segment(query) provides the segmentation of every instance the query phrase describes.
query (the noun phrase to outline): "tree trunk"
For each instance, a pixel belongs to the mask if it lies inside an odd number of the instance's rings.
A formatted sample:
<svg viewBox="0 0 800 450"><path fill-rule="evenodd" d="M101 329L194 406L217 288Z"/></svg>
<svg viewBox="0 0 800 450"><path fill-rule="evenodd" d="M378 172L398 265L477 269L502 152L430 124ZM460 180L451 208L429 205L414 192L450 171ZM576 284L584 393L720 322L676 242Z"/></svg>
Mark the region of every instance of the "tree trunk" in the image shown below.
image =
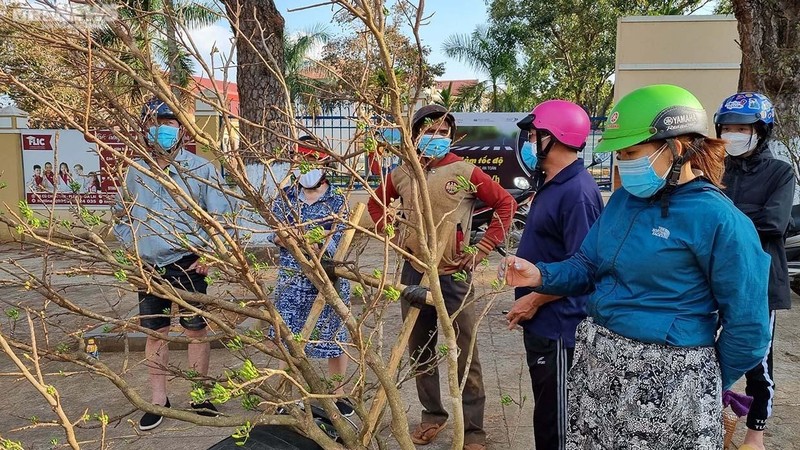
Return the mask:
<svg viewBox="0 0 800 450"><path fill-rule="evenodd" d="M173 0L164 0L164 6L166 14L167 46L169 78L172 92L179 100L182 100L181 79L180 67L178 63L179 52L178 48L175 12Z"/></svg>
<svg viewBox="0 0 800 450"><path fill-rule="evenodd" d="M286 145L285 140L279 137L287 134L287 120L283 114L287 109L285 93L279 74L283 74L285 65L283 42L285 22L272 0L224 0L226 11L234 29L237 60L237 82L239 87L240 115L244 120L240 125L240 150L248 163L263 162Z"/></svg>
<svg viewBox="0 0 800 450"><path fill-rule="evenodd" d="M775 138L786 145L796 169L800 169L800 147L797 142L800 137L800 3L796 0L733 0L732 4L734 13L738 21L738 28L743 56L739 81L739 89L757 91L765 94L773 101L776 111Z"/></svg>

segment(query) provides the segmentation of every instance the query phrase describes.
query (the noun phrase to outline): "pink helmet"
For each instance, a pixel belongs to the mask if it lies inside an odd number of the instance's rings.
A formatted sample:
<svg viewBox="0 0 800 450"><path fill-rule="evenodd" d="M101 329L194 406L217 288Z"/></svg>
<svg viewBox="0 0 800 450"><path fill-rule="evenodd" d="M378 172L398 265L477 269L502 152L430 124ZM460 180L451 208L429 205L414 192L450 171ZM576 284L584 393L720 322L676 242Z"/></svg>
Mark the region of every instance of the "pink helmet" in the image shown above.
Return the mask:
<svg viewBox="0 0 800 450"><path fill-rule="evenodd" d="M536 106L529 115L517 123L518 128L529 131L535 129L549 132L556 140L569 147L578 150L584 149L590 131L591 125L589 117L582 107L572 102L561 100L548 100Z"/></svg>

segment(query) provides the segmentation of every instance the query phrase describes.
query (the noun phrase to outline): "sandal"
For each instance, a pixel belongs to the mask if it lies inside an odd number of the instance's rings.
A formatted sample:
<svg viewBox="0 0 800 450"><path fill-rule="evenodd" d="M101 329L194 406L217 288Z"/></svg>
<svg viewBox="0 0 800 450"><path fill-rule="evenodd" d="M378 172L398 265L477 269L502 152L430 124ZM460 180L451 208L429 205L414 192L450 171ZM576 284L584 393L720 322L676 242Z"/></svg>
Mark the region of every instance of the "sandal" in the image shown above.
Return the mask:
<svg viewBox="0 0 800 450"><path fill-rule="evenodd" d="M420 423L411 435L412 443L419 445L426 445L432 442L435 437L445 428L446 423L436 424L438 423Z"/></svg>

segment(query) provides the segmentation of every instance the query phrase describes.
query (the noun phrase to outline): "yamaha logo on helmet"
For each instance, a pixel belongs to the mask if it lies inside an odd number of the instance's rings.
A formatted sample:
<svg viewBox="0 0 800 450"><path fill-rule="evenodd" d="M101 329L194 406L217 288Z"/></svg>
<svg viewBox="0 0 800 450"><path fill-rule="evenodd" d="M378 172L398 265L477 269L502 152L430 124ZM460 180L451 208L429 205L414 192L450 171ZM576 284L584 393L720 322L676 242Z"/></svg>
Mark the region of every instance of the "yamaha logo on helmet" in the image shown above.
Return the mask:
<svg viewBox="0 0 800 450"><path fill-rule="evenodd" d="M696 121L696 116L693 114L683 114L685 115L672 116L668 116L663 119L664 125L667 125L667 129L681 128Z"/></svg>
<svg viewBox="0 0 800 450"><path fill-rule="evenodd" d="M653 123L660 133L666 133L673 137L684 129L690 129L686 132L700 132L700 129L706 129L705 113L700 110L684 107L673 107L665 110L657 117Z"/></svg>

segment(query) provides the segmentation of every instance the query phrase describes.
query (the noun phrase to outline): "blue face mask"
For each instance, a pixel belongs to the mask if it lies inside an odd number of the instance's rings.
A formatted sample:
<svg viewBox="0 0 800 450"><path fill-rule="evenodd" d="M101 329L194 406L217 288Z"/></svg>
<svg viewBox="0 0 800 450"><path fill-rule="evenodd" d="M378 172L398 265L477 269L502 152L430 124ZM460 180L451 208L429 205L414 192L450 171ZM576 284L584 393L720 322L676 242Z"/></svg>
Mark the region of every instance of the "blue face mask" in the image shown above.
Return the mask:
<svg viewBox="0 0 800 450"><path fill-rule="evenodd" d="M178 142L179 128L167 125L160 125L158 126L151 126L148 131L147 138L148 142L152 144L157 144L164 152L171 152Z"/></svg>
<svg viewBox="0 0 800 450"><path fill-rule="evenodd" d="M669 170L663 176L659 176L652 167L653 163L660 155L666 146L666 143L661 149L652 155L639 158L632 160L617 160L617 165L621 180L622 186L632 195L642 198L647 198L651 197L659 191L666 183L665 177Z"/></svg>
<svg viewBox="0 0 800 450"><path fill-rule="evenodd" d="M386 143L393 145L397 145L401 143L402 138L400 130L396 128L388 128L381 131L381 136Z"/></svg>
<svg viewBox="0 0 800 450"><path fill-rule="evenodd" d="M442 157L449 153L451 144L451 139L432 135L423 135L420 139L418 146L418 148L422 153L423 156L437 159Z"/></svg>
<svg viewBox="0 0 800 450"><path fill-rule="evenodd" d="M534 170L536 166L538 160L536 147L529 141L528 141L523 144L520 152L523 162L530 170Z"/></svg>

